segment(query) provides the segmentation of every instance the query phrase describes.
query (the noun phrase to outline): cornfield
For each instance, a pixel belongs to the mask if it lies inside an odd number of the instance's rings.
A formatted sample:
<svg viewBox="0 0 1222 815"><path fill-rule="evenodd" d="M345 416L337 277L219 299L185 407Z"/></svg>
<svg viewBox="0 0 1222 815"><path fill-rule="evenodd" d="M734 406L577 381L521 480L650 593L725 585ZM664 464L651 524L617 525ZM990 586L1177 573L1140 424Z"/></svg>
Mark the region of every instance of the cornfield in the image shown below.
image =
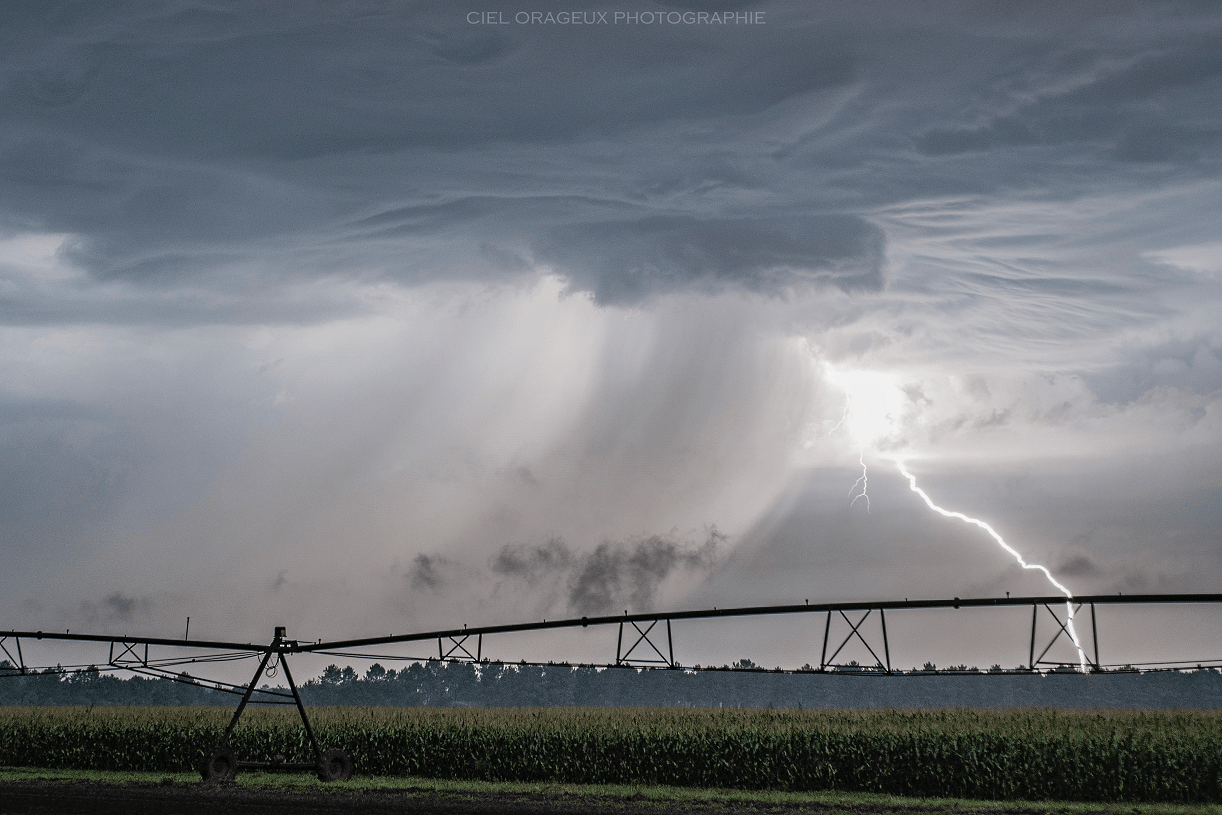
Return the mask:
<svg viewBox="0 0 1222 815"><path fill-rule="evenodd" d="M653 708L343 708L315 708L311 718L322 745L347 750L360 774L496 780L547 780L576 783L643 783L681 786L797 790L835 789L926 797L1100 801L1222 802L1222 713L1209 711L1107 712L1019 709L857 710L853 711ZM219 738L231 713L217 708L0 708L0 765L109 770L187 771L193 768ZM294 762L312 758L295 710L261 708L248 711L230 742L241 758L266 760L281 752Z"/></svg>

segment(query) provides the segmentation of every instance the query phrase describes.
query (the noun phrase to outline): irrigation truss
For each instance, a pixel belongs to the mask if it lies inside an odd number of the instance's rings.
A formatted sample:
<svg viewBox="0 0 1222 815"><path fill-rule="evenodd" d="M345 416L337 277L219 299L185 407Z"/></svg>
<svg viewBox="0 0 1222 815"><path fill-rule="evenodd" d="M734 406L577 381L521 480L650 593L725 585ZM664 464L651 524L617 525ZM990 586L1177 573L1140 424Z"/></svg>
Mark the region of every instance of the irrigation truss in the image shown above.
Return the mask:
<svg viewBox="0 0 1222 815"><path fill-rule="evenodd" d="M1197 657L1173 662L1114 664L1101 663L1096 620L1099 606L1222 605L1222 594L1146 594L1130 595L1047 596L821 603L721 608L600 616L429 631L378 637L309 642L288 639L285 627L276 627L270 644L259 643L39 631L0 631L0 658L8 663L0 678L84 670L97 664L40 666L29 663L22 641L64 641L108 646L106 668L187 683L242 696L231 722L202 769L206 779L231 779L240 767L316 770L321 778L331 780L350 776L352 762L338 750L323 751L316 741L286 658L291 655L313 654L360 659L421 659L364 650L406 644L436 644L436 652L423 658L454 662L484 663L484 638L500 635L579 628L616 627L614 660L595 666L694 670L675 661L675 622L804 614L824 615L820 662L798 671L869 677L946 673L956 670L899 671L892 666L886 613L951 609L966 611L1004 607L1031 607L1029 645L1021 672L1076 671L1080 664L1044 659L1055 644L1069 640L1068 611L1073 608L1075 628L1088 671L1121 670L1180 670L1222 666L1222 657ZM227 742L247 703L296 705L317 760L309 764L237 761ZM249 683L241 684L194 677L175 671L187 665L199 666L255 659L260 663ZM862 646L874 658L874 664L837 663L849 645ZM279 664L289 688L258 687L259 679Z"/></svg>
<svg viewBox="0 0 1222 815"><path fill-rule="evenodd" d="M674 658L674 624L681 621L807 614L823 615L823 637L819 666L807 670L848 672L868 676L904 674L891 666L891 644L886 625L886 612L944 609L972 610L984 608L1031 607L1030 642L1023 664L1028 672L1073 668L1077 664L1044 659L1054 645L1069 639L1066 616L1067 602L1063 596L1007 597L1000 598L965 598L750 606L599 616L438 630L386 636L310 642L288 639L282 627L271 644L194 639L39 631L0 631L0 657L10 664L9 676L59 670L66 672L83 669L85 665L38 666L27 662L21 641L63 641L105 644L109 647L107 668L179 679L169 668L260 658L264 655L316 654L357 659L395 658L387 653L369 653L362 649L401 644L436 643L436 654L404 658L483 662L485 638L504 634L613 626L617 628L615 659L596 666L629 666L641 668L685 668ZM1088 669L1180 670L1205 666L1222 666L1222 658L1196 656L1175 662L1110 664L1100 661L1096 619L1098 606L1192 604L1222 604L1222 594L1081 595L1072 601L1081 646L1086 654ZM848 666L835 661L851 642L860 643L875 659L874 665ZM242 694L247 686L207 681L206 686Z"/></svg>

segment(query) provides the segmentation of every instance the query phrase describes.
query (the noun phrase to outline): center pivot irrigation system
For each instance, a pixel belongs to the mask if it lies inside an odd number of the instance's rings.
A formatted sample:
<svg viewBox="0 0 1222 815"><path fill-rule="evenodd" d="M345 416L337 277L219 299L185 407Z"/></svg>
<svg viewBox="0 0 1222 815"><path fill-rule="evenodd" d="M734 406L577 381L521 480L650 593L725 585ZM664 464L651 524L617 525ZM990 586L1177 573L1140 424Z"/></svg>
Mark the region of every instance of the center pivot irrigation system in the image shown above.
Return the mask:
<svg viewBox="0 0 1222 815"><path fill-rule="evenodd" d="M1080 633L1087 628L1078 613L1089 607L1089 641L1083 632L1076 644L1087 656L1087 670L1173 670L1222 666L1222 658L1117 665L1100 663L1095 606L1112 605L1222 604L1222 594L1083 595L1067 602L1064 596L982 598L759 606L616 615L445 630L349 640L305 643L288 639L285 627L276 627L269 645L201 640L26 631L0 632L0 651L11 667L1 677L81 671L86 665L36 667L27 663L21 640L52 640L109 644L107 667L231 693L242 696L226 729L200 769L206 781L231 781L241 769L315 771L323 781L345 780L352 775L352 759L340 749L323 749L317 740L288 665L287 655L307 653L356 659L395 658L388 654L371 654L352 649L399 644L437 641L437 655L428 659L482 663L484 636L582 627L618 626L615 660L595 667L682 668L674 656L673 622L686 620L802 614L825 614L823 640L818 670L810 666L802 672L839 672L843 675L875 676L914 675L892 668L886 617L887 611L1031 606L1030 644L1023 670L1033 672L1078 670L1079 664L1044 659L1062 636L1070 640L1068 613L1071 607ZM311 763L291 763L278 756L271 761L240 761L228 742L247 704L295 704L316 760ZM241 660L259 658L259 666L246 685L195 678L169 670L176 667ZM842 664L835 661L853 641L860 642L876 661L874 665ZM1052 636L1037 655L1039 623L1042 609L1053 619ZM261 677L273 675L279 666L289 690L257 686ZM877 613L878 627L862 627ZM956 672L952 671L919 671L923 674Z"/></svg>

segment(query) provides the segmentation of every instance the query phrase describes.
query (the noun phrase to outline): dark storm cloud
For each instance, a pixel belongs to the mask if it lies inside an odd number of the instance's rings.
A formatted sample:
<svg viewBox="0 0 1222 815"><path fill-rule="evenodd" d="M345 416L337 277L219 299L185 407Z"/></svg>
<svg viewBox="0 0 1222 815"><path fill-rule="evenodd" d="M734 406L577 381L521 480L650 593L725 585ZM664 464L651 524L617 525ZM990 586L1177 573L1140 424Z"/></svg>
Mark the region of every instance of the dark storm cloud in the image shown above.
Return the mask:
<svg viewBox="0 0 1222 815"><path fill-rule="evenodd" d="M714 566L726 543L726 536L711 527L702 542L684 541L671 536L654 535L625 541L603 542L592 551L582 554L573 553L563 540L553 537L541 546L507 545L492 559L491 567L494 574L523 580L532 585L548 579L560 580L566 587L568 608L577 613L586 614L609 613L624 607L641 610L650 608L659 586L675 573L706 571Z"/></svg>
<svg viewBox="0 0 1222 815"><path fill-rule="evenodd" d="M1093 144L1111 148L1114 156L1123 161L1193 160L1211 155L1216 158L1222 135L1211 115L1193 109L1203 95L1217 94L1222 65L1214 39L1191 35L1184 42L1168 43L1155 53L1141 56L1124 67L1101 73L1098 78L1070 91L1051 91L1012 112L997 115L970 126L939 127L926 131L916 142L928 155L946 155L1018 147ZM1168 107L1179 109L1174 117L1168 116Z"/></svg>
<svg viewBox="0 0 1222 815"><path fill-rule="evenodd" d="M537 257L564 273L573 288L592 292L598 302L611 305L634 304L661 294L684 290L715 292L729 287L767 293L831 285L845 291L881 289L883 282L884 238L879 228L852 216L826 216L803 219L747 220L701 220L685 217L663 217L562 228L534 247Z"/></svg>
<svg viewBox="0 0 1222 815"><path fill-rule="evenodd" d="M554 537L541 546L505 545L492 560L491 567L494 574L519 578L531 583L555 572L569 570L575 557L567 545L562 539Z"/></svg>
<svg viewBox="0 0 1222 815"><path fill-rule="evenodd" d="M387 8L375 3L299 3L290 8L236 4L189 8L157 3L128 3L123 9L58 11L53 3L6 28L5 118L34 130L50 129L126 151L154 147L159 154L190 155L210 162L225 154L291 160L366 150L388 151L424 147L456 148L489 142L570 139L579 135L611 135L645 123L679 118L755 113L794 95L846 83L853 77L850 55L831 38L788 31L672 31L662 36L620 26L555 33L533 26L488 27L467 25L464 12L446 3L420 3Z"/></svg>
<svg viewBox="0 0 1222 815"><path fill-rule="evenodd" d="M635 609L649 608L659 584L677 570L696 570L710 567L722 538L714 530L702 546L692 548L679 546L673 541L655 536L628 545L603 543L584 559L581 569L572 580L569 595L569 604L574 610L584 613L613 612L622 602Z"/></svg>
<svg viewBox="0 0 1222 815"><path fill-rule="evenodd" d="M400 260L337 248L330 240L399 242L387 255L422 257L411 241L437 236L451 248L465 245L477 261L467 277L522 275L520 250L532 234L545 241L576 212L604 219L615 203L558 175L559 192L534 207L519 194L545 164L574 167L567 143L618 136L640 126L755 114L788 98L852 82L853 56L832 37L813 29L654 31L612 27L554 37L549 29L473 27L447 3L406 6L305 4L287 8L130 3L120 12L49 5L9 20L0 89L0 118L7 134L0 146L0 210L14 224L73 235L62 256L102 281L125 281L137 287L200 286L211 291L244 288L250 269L299 279L371 263L407 283L437 278ZM490 145L552 145L550 154L518 158L471 182L488 193L435 204L429 188L439 168L463 163L455 150L467 151L488 167ZM751 262L794 261L792 248L778 247L780 255L665 272L683 277L709 272L739 279L750 289L773 289ZM597 285L600 296L631 302L651 292L611 281L605 268L594 278L577 268L573 288ZM18 321L74 321L73 310L46 308L32 292L7 310ZM796 259L846 283L851 275L825 271L846 257L798 246ZM139 307L98 303L99 316L130 321ZM328 164L351 159L366 166L346 169L338 188ZM407 183L386 185L388 168L396 164ZM269 303L284 297L273 285L258 298ZM516 248L494 238L508 234L526 238ZM395 199L398 186L408 206L379 207ZM349 219L371 207L384 210L373 217ZM316 248L303 255L303 240Z"/></svg>
<svg viewBox="0 0 1222 815"><path fill-rule="evenodd" d="M103 604L106 609L116 617L122 619L130 619L138 606L138 602L135 598L127 597L121 594L117 593L106 598Z"/></svg>
<svg viewBox="0 0 1222 815"><path fill-rule="evenodd" d="M53 6L8 29L7 99L13 116L47 119L81 133L104 134L109 144L153 143L205 157L228 153L297 159L357 150L387 150L426 146L451 148L493 141L566 139L581 134L612 134L645 122L682 117L756 112L798 93L847 82L853 74L848 54L830 37L818 37L813 48L786 32L677 31L663 37L621 26L566 31L562 37L538 26L470 26L465 11L437 1L389 7L371 3L299 3L289 8L235 4L190 8L157 3L128 3L125 8L61 13Z"/></svg>
<svg viewBox="0 0 1222 815"><path fill-rule="evenodd" d="M1122 181L1131 163L1163 162L1196 174L1216 172L1221 132L1212 109L1222 64L1214 46L1215 17L1174 2L1088 13L1048 3L1010 14L947 2L913 10L900 3L838 9L786 2L730 3L766 12L763 26L472 26L452 4L300 3L289 6L134 2L115 7L44 4L9 13L0 33L0 227L67 234L61 256L101 282L122 284L103 299L87 287L20 290L2 305L5 317L21 323L79 322L93 309L103 322L198 322L236 310L172 295L178 289L244 296L247 308L229 320L318 321L349 311L341 292L311 308L294 301L293 287L319 278L364 280L383 274L406 286L446 279L507 280L529 274L530 251L600 303L625 306L677 291L879 290L883 281L883 235L860 212L913 196L988 193L1030 184L1056 190Z"/></svg>
<svg viewBox="0 0 1222 815"><path fill-rule="evenodd" d="M131 596L121 592L114 592L98 602L87 602L82 604L82 614L92 623L108 626L115 624L131 624L143 617L147 618L153 611L155 604L153 600L146 596Z"/></svg>
<svg viewBox="0 0 1222 815"><path fill-rule="evenodd" d="M1055 568L1055 573L1061 575L1074 578L1087 577L1093 577L1099 574L1100 570L1091 559L1083 555L1076 555L1058 564Z"/></svg>
<svg viewBox="0 0 1222 815"><path fill-rule="evenodd" d="M442 588L447 581L442 573L443 568L451 563L446 558L435 555L431 556L420 553L415 559L406 577L412 589L436 590Z"/></svg>

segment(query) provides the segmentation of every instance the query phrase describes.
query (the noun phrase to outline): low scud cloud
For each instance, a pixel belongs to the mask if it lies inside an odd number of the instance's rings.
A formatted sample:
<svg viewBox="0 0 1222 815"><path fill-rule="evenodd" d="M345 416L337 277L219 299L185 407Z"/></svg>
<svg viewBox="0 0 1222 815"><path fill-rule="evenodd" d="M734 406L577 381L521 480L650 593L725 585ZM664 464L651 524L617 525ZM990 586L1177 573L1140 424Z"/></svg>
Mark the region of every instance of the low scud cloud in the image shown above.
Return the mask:
<svg viewBox="0 0 1222 815"><path fill-rule="evenodd" d="M726 536L711 527L702 542L686 542L671 536L654 535L629 541L600 543L592 552L575 555L560 538L551 538L542 546L505 545L490 563L492 574L524 582L533 589L548 583L559 584L565 587L567 608L582 615L611 613L624 606L625 610L652 610L658 588L671 576L699 576L713 568L728 546Z"/></svg>
<svg viewBox="0 0 1222 815"><path fill-rule="evenodd" d="M154 599L147 596L137 597L129 596L119 592L115 592L97 602L85 602L81 604L80 614L85 624L103 631L112 631L119 627L125 628L145 623L153 616L156 606Z"/></svg>
<svg viewBox="0 0 1222 815"><path fill-rule="evenodd" d="M701 581L719 564L729 549L727 536L711 527L698 536L650 535L619 541L603 541L589 551L574 551L562 538L552 537L540 545L504 544L484 568L470 567L438 555L418 554L403 577L413 590L440 593L451 591L469 592L472 584L490 585L489 597L528 590L538 613L607 614L625 610L640 611L655 610L659 591L670 581Z"/></svg>

